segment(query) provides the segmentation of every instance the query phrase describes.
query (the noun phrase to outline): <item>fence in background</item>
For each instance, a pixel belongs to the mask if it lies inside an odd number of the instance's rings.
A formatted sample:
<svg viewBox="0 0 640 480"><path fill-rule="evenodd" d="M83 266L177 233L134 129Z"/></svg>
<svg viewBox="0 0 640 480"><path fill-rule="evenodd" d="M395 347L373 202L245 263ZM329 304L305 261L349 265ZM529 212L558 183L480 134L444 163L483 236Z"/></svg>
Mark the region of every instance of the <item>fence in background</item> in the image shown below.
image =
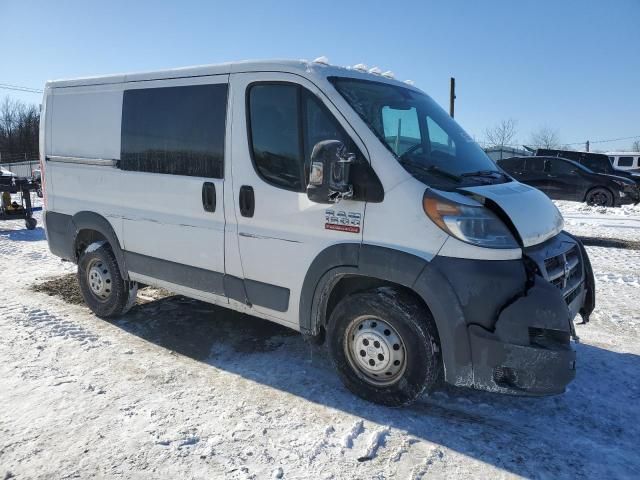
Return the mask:
<svg viewBox="0 0 640 480"><path fill-rule="evenodd" d="M32 177L34 171L40 168L38 160L29 160L31 161L15 162L4 162L0 163L0 167L10 171L18 176L23 177Z"/></svg>

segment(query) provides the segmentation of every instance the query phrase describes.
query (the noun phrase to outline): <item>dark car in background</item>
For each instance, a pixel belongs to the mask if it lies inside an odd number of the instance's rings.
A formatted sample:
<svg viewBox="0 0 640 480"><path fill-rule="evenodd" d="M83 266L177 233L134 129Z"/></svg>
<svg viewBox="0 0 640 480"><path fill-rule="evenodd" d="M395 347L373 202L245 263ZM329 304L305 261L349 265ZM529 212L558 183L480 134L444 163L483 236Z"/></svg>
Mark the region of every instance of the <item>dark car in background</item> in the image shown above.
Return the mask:
<svg viewBox="0 0 640 480"><path fill-rule="evenodd" d="M585 202L591 205L606 206L619 206L625 204L638 203L640 196L638 188L634 181L629 178L599 173L593 171L580 163L565 158L536 156L513 157L496 162L502 169L519 181L534 187L544 192L552 199Z"/></svg>
<svg viewBox="0 0 640 480"><path fill-rule="evenodd" d="M618 176L632 179L640 188L640 172L633 170L618 169L613 165L609 156L605 154L592 152L585 152L565 150L551 149L536 149L535 156L552 157L559 157L575 161L586 167L595 173L599 173Z"/></svg>

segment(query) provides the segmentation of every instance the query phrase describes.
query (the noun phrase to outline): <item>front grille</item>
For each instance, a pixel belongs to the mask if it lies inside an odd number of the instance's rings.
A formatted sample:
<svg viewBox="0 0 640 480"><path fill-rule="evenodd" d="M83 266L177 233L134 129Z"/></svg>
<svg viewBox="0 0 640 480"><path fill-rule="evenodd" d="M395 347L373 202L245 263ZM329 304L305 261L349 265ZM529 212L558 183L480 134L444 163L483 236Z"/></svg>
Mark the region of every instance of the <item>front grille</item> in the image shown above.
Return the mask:
<svg viewBox="0 0 640 480"><path fill-rule="evenodd" d="M582 280L582 263L580 253L577 245L572 245L569 249L562 253L545 259L544 261L545 277L550 283L561 290L567 304L569 304L577 297Z"/></svg>

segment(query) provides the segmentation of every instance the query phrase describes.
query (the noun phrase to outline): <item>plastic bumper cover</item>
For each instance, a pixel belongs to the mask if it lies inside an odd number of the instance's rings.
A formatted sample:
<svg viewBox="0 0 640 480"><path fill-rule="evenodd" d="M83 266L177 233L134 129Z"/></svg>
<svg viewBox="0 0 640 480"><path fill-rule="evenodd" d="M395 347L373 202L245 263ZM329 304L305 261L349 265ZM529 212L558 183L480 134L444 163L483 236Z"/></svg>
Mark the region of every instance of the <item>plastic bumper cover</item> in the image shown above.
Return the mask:
<svg viewBox="0 0 640 480"><path fill-rule="evenodd" d="M593 291L592 272L586 253L578 240L566 234L561 234L552 242L525 252L532 265L538 265L536 273L531 279L532 283L525 292L517 296L500 309L493 330L477 325L469 325L468 330L473 366L473 384L475 388L505 393L525 395L548 395L562 393L575 376L576 355L571 346L571 337L576 337L572 319L579 313L589 315L593 309Z"/></svg>

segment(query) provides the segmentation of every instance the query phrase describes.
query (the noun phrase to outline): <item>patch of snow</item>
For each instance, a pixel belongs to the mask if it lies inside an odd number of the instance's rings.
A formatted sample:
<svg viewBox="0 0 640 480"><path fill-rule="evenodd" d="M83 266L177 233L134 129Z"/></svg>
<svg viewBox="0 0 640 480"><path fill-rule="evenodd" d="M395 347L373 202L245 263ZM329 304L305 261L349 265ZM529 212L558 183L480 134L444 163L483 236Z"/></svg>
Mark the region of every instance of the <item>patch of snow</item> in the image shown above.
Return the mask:
<svg viewBox="0 0 640 480"><path fill-rule="evenodd" d="M85 253L91 253L96 251L103 246L106 242L104 241L97 241L92 243L86 248Z"/></svg>
<svg viewBox="0 0 640 480"><path fill-rule="evenodd" d="M364 424L363 420L358 420L353 423L351 428L348 433L344 436L342 440L342 447L348 449L352 448L354 440L357 437L364 431Z"/></svg>

